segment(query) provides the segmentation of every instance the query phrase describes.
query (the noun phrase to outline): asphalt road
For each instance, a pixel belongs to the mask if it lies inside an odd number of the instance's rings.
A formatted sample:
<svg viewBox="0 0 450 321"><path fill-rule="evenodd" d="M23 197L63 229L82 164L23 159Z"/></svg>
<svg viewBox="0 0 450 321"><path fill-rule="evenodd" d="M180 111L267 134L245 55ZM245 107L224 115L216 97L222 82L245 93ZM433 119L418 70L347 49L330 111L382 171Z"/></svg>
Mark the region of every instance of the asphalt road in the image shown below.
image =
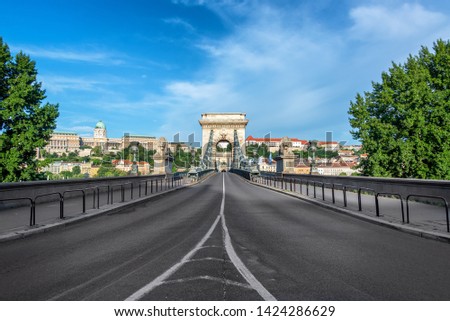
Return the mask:
<svg viewBox="0 0 450 321"><path fill-rule="evenodd" d="M292 197L249 184L234 174L220 173L197 185L158 197L134 208L112 215L100 217L61 229L0 245L0 300L265 300L450 300L450 245L413 236L336 213Z"/></svg>

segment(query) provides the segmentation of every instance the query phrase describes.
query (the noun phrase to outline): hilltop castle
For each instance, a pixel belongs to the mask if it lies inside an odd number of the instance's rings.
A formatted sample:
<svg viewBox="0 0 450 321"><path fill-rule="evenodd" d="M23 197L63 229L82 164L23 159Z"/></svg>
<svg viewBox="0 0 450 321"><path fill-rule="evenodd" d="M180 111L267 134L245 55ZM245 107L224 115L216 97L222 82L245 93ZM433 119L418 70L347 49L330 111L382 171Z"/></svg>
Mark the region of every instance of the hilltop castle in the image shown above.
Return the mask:
<svg viewBox="0 0 450 321"><path fill-rule="evenodd" d="M77 133L63 132L54 132L51 137L48 144L43 148L48 153L55 153L59 155L82 150L88 148L100 147L105 152L116 152L128 147L131 142L138 142L146 149L153 149L153 146L156 146L157 138L152 136L124 134L121 138L108 138L106 126L103 121L100 120L95 126L93 130L93 136L89 137L80 137Z"/></svg>

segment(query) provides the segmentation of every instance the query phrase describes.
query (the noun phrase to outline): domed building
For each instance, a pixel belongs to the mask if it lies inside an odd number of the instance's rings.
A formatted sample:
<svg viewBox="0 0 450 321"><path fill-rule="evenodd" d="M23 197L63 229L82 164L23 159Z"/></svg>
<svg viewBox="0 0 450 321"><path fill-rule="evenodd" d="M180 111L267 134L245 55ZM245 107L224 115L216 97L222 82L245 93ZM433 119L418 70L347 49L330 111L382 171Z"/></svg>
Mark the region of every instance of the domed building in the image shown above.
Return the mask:
<svg viewBox="0 0 450 321"><path fill-rule="evenodd" d="M117 152L129 146L131 142L139 142L145 149L150 150L155 149L156 143L156 138L152 136L124 134L122 138L107 138L107 129L105 123L101 120L96 123L93 132L93 136L89 137L80 136L76 133L62 132L54 132L51 137L47 146L44 148L47 153L56 153L60 155L64 153L68 153L77 151L81 151L85 147L90 147L92 148L100 146L103 152Z"/></svg>
<svg viewBox="0 0 450 321"><path fill-rule="evenodd" d="M102 151L107 152L116 152L125 147L127 147L123 145L123 138L107 138L107 131L105 123L100 119L96 124L94 128L94 133L93 137L81 137L81 146L88 146L93 148L96 147L101 147Z"/></svg>
<svg viewBox="0 0 450 321"><path fill-rule="evenodd" d="M107 133L105 124L100 120L96 125L94 129L94 138L102 139L106 139L107 137L106 133Z"/></svg>

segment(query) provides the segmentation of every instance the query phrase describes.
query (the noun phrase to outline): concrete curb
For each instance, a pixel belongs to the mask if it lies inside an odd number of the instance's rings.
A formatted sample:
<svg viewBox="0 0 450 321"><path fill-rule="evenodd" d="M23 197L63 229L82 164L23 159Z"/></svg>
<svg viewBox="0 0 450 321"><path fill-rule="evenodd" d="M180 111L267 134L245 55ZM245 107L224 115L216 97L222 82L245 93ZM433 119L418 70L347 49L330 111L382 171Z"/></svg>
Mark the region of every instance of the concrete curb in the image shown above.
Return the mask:
<svg viewBox="0 0 450 321"><path fill-rule="evenodd" d="M167 194L173 192L186 188L200 184L213 175L210 174L203 177L199 180L188 185L179 186L169 190L160 192L156 194L153 194L129 201L125 203L119 203L108 205L101 209L90 210L85 214L80 214L77 216L68 218L63 220L40 226L34 227L30 227L27 229L15 231L0 235L0 243L8 242L29 237L35 235L45 233L54 230L64 228L68 226L83 222L90 219L104 215L110 215L126 209L131 208L136 205Z"/></svg>
<svg viewBox="0 0 450 321"><path fill-rule="evenodd" d="M450 243L450 234L445 234L445 233L429 231L401 224L395 223L372 217L347 209L343 208L311 198L305 196L300 194L288 191L280 190L280 189L250 181L243 179L245 181L256 186L268 189L287 195L297 198L316 205L337 212L371 223L386 227L406 233L428 239L436 240L441 242Z"/></svg>

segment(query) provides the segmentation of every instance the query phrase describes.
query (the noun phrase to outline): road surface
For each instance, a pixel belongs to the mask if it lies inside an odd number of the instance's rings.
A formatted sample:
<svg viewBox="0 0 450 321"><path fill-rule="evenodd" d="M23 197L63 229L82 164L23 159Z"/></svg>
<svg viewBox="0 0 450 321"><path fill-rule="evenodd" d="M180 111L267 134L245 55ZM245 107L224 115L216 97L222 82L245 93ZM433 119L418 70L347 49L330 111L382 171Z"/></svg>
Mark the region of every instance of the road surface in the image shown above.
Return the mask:
<svg viewBox="0 0 450 321"><path fill-rule="evenodd" d="M413 236L343 215L283 194L252 185L232 173L219 173L199 184L155 198L132 209L86 221L61 229L0 245L0 300L450 300L450 245Z"/></svg>

